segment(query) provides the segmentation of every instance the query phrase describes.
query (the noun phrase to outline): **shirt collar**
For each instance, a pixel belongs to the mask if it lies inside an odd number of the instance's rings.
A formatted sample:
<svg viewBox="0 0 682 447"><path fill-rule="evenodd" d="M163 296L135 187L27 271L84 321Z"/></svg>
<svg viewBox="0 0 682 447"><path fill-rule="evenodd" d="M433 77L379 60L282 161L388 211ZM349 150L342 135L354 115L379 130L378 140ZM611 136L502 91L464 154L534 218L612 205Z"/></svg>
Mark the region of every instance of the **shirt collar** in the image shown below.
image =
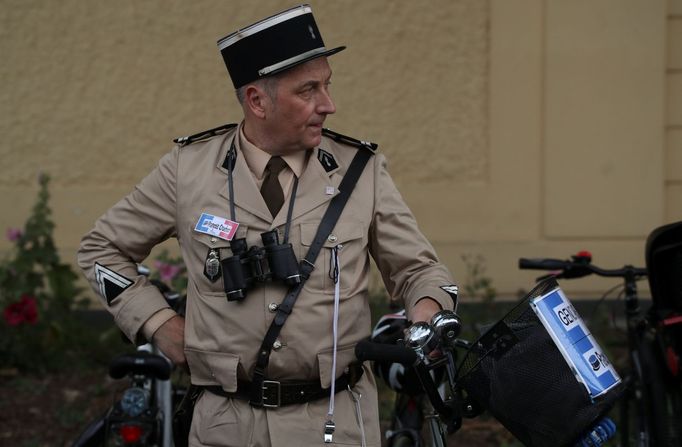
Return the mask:
<svg viewBox="0 0 682 447"><path fill-rule="evenodd" d="M259 180L263 178L264 172L271 155L251 143L246 137L243 131L243 121L239 127L239 145L244 157L246 163L251 171ZM294 153L282 156L288 166L299 179L304 169L308 151L299 151Z"/></svg>

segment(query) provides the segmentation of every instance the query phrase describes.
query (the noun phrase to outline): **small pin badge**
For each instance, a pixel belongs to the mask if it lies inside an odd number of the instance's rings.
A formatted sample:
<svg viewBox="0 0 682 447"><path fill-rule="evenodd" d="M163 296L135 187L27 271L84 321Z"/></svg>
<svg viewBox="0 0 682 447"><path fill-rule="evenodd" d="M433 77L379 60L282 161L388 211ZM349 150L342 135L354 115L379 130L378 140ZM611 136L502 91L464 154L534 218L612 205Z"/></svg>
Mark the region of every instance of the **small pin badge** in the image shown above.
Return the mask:
<svg viewBox="0 0 682 447"><path fill-rule="evenodd" d="M328 195L334 195L336 188L332 186L326 186L325 189L325 194Z"/></svg>
<svg viewBox="0 0 682 447"><path fill-rule="evenodd" d="M204 275L212 282L215 282L218 278L220 274L220 266L219 251L215 249L210 249L207 256L205 263Z"/></svg>

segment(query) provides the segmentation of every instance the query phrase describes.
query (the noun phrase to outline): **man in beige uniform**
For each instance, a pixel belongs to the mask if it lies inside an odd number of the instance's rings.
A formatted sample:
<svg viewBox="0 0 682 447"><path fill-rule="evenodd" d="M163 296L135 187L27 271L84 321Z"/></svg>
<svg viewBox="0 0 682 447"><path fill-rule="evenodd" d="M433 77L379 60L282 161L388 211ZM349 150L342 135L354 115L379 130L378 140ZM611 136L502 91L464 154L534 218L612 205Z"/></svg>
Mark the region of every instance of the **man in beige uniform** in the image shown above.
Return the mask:
<svg viewBox="0 0 682 447"><path fill-rule="evenodd" d="M453 281L420 231L387 172L385 158L379 154L370 157L332 232L328 234L290 315L271 347L262 394L254 401L250 386L261 344L290 285L281 280L257 281L240 291L246 296L236 300L227 261L236 251L236 241L243 239L249 247L261 247L261 234L276 229L280 243L290 243L297 262L305 258L324 214L358 151L373 151L376 146L322 129L326 116L336 111L328 90L332 71L326 57L345 48L325 49L309 6L303 4L220 39L219 46L244 111L243 122L181 139L134 191L104 214L82 241L78 261L116 321L131 340L150 339L176 364L190 367L192 383L206 387L195 407L189 445L230 446L317 446L326 443L342 445L380 446L376 387L370 368L355 364L353 346L371 333L368 299L369 253L375 259L390 295L403 301L412 321L428 320L437 310L454 308ZM156 288L136 272L136 263L145 259L154 245L172 236L178 240L188 272L186 320L171 311ZM274 177L280 197L263 199Z"/></svg>

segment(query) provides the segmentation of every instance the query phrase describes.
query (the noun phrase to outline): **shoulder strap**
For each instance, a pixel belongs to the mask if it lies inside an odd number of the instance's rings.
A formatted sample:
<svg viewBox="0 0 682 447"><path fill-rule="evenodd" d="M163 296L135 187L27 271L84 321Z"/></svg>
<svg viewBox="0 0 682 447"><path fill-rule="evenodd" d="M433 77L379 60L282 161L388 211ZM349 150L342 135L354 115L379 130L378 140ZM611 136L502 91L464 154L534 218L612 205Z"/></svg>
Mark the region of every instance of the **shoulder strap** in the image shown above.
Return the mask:
<svg viewBox="0 0 682 447"><path fill-rule="evenodd" d="M211 129L200 132L189 136L179 137L172 140L181 147L183 147L198 141L201 141L215 136L224 134L231 129L235 128L238 125L233 123L224 125Z"/></svg>
<svg viewBox="0 0 682 447"><path fill-rule="evenodd" d="M322 133L335 141L343 143L360 148L364 149L368 149L373 152L377 149L378 145L372 142L364 141L338 133L327 128L323 128Z"/></svg>
<svg viewBox="0 0 682 447"><path fill-rule="evenodd" d="M339 186L340 193L332 199L318 227L316 234L304 260L300 264L302 280L299 284L291 288L278 308L276 315L267 332L258 353L252 381L250 404L254 406L262 406L262 389L265 373L272 347L292 309L305 283L314 268L315 261L325 241L334 228L357 182L373 152L366 150L358 150Z"/></svg>

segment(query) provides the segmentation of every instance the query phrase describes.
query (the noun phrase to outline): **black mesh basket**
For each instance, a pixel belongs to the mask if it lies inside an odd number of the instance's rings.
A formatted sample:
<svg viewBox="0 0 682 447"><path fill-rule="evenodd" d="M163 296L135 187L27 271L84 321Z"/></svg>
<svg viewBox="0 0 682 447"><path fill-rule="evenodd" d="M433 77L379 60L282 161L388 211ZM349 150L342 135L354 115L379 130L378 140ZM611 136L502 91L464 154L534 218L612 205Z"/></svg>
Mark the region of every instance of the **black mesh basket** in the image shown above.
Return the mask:
<svg viewBox="0 0 682 447"><path fill-rule="evenodd" d="M558 446L571 445L597 422L607 412L622 393L622 382L596 398L592 398L583 384L579 382L530 304L532 299L542 296L558 287L555 280L551 279L539 284L501 320L484 333L467 353L459 366L458 381L470 397L487 410L526 446Z"/></svg>

